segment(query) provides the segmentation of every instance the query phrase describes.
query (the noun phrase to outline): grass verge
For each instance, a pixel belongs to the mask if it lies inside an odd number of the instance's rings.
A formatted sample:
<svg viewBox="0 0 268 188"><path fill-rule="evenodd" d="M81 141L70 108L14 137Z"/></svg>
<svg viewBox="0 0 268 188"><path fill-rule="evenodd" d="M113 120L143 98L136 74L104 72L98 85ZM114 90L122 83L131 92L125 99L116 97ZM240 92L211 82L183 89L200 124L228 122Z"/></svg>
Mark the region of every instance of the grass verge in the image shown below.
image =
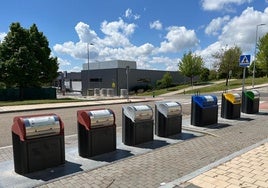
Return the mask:
<svg viewBox="0 0 268 188"><path fill-rule="evenodd" d="M39 104L56 103L62 103L71 102L75 102L86 101L84 100L75 99L69 98L63 98L59 99L52 99L36 100L32 100L16 101L0 101L0 106L9 106L26 105Z"/></svg>

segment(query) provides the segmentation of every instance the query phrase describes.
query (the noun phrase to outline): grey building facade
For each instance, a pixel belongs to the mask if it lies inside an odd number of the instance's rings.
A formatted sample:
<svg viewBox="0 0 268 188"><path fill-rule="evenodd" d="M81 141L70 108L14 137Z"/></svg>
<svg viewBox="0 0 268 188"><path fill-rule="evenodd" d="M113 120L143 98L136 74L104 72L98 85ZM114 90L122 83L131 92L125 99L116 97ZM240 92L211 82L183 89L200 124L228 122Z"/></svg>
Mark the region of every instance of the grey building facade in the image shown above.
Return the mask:
<svg viewBox="0 0 268 188"><path fill-rule="evenodd" d="M163 75L168 71L147 70L135 69L128 68L128 81L127 78L127 68L113 68L111 69L88 70L82 70L81 74L82 82L82 94L87 96L88 89L100 88L114 88L115 95L120 95L120 89L127 89L127 84L128 84L129 92L138 87L150 86L154 87L157 81L158 80L162 79ZM178 71L169 71L173 79L173 83L177 84L185 82L185 77L181 75Z"/></svg>

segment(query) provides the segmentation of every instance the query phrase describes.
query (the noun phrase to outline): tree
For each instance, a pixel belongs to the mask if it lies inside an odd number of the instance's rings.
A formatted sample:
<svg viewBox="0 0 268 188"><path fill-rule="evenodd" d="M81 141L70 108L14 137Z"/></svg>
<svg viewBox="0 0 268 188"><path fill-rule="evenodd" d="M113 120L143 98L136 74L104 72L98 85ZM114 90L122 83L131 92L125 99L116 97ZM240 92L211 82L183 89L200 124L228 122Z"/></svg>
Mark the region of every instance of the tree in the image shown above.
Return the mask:
<svg viewBox="0 0 268 188"><path fill-rule="evenodd" d="M260 39L257 45L259 51L258 52L256 56L256 67L259 67L263 73L267 78L268 75L268 33ZM256 71L260 71L258 70L256 69Z"/></svg>
<svg viewBox="0 0 268 188"><path fill-rule="evenodd" d="M168 72L167 72L163 75L162 79L157 81L157 87L160 88L166 88L171 86L172 84L173 79L170 73Z"/></svg>
<svg viewBox="0 0 268 188"><path fill-rule="evenodd" d="M37 27L34 23L29 29L25 29L21 27L19 23L12 23L10 26L10 30L0 45L0 62L1 82L5 83L6 87L19 87L20 89L30 87L39 87L46 84L51 83L57 76L58 67L57 58L50 56L51 52L47 38L43 34L42 32L39 32Z"/></svg>
<svg viewBox="0 0 268 188"><path fill-rule="evenodd" d="M202 60L201 56L194 55L190 50L186 55L186 53L184 54L182 59L179 63L178 65L179 67L179 71L185 76L190 77L192 86L193 84L193 78L201 73L202 70L204 66L203 58Z"/></svg>
<svg viewBox="0 0 268 188"><path fill-rule="evenodd" d="M239 47L235 46L234 47L227 49L229 50L220 51L212 55L212 56L218 60L218 61L217 65L220 78L226 78L226 86L228 85L228 81L230 76L232 75L233 77L240 78L242 74L242 70L240 66L239 68L239 59L242 53L241 49Z"/></svg>
<svg viewBox="0 0 268 188"><path fill-rule="evenodd" d="M210 70L207 68L203 68L201 72L200 77L201 81L208 81L209 80Z"/></svg>

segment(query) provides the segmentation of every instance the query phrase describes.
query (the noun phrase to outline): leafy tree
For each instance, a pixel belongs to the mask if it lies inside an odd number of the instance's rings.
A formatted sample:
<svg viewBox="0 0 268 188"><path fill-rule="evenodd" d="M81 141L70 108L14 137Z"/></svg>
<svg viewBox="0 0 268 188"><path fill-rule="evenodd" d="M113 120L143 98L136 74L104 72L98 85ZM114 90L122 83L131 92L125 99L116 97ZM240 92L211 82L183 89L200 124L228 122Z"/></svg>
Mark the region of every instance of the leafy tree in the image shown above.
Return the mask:
<svg viewBox="0 0 268 188"><path fill-rule="evenodd" d="M268 33L260 39L257 46L259 51L258 52L256 56L257 59L256 64L256 68L259 67L260 69L261 70L255 69L257 73L259 72L257 71L262 71L265 76L267 77L268 75ZM257 74L255 75L257 76L258 74Z"/></svg>
<svg viewBox="0 0 268 188"><path fill-rule="evenodd" d="M185 76L190 77L191 81L192 86L193 84L193 78L201 73L202 70L204 66L203 58L202 60L201 56L194 55L190 50L186 55L186 52L183 56L182 60L178 63L179 71Z"/></svg>
<svg viewBox="0 0 268 188"><path fill-rule="evenodd" d="M23 29L19 23L12 23L10 26L10 30L0 45L0 68L1 78L0 82L4 82L7 87L19 87L22 92L22 88L33 87L39 87L46 84L51 83L57 76L58 67L57 58L50 56L51 52L47 38L44 36L42 32L39 32L37 27L34 23L29 29Z"/></svg>
<svg viewBox="0 0 268 188"><path fill-rule="evenodd" d="M210 70L209 79L210 80L217 80L218 78L218 74L216 70Z"/></svg>
<svg viewBox="0 0 268 188"><path fill-rule="evenodd" d="M209 80L210 70L207 68L203 68L201 72L200 77L201 81L208 81Z"/></svg>
<svg viewBox="0 0 268 188"><path fill-rule="evenodd" d="M265 76L265 73L263 68L262 70L261 62L254 60L251 64L249 67L249 73L252 74L253 74L254 65L254 61L255 61L255 77L261 77Z"/></svg>
<svg viewBox="0 0 268 188"><path fill-rule="evenodd" d="M163 75L162 79L157 81L157 83L156 83L158 88L166 88L171 86L172 84L173 79L170 73L168 72L167 72Z"/></svg>
<svg viewBox="0 0 268 188"><path fill-rule="evenodd" d="M218 67L218 70L220 78L226 78L226 86L228 85L229 73L231 73L233 77L238 78L240 78L242 74L242 70L240 66L239 68L239 59L242 53L241 49L239 47L235 46L235 47L230 48L227 50L218 52L212 55L212 56L218 60L216 67Z"/></svg>

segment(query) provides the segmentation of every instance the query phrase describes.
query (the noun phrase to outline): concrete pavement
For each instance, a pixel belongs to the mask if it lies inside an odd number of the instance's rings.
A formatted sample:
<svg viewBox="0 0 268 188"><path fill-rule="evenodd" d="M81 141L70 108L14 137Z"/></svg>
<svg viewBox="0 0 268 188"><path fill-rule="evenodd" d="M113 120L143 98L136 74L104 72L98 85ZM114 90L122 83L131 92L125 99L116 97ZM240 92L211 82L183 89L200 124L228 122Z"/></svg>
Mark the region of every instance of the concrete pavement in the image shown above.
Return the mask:
<svg viewBox="0 0 268 188"><path fill-rule="evenodd" d="M244 187L268 187L268 145L267 140L265 142L261 143L261 145L254 148L241 155L216 167L197 176L185 183L181 184L181 188L182 187L196 186L204 188L212 187L210 188L225 187L235 188Z"/></svg>
<svg viewBox="0 0 268 188"><path fill-rule="evenodd" d="M184 117L183 128L183 136L178 135L164 140L160 138L156 137L153 142L134 147L134 149L139 148L150 148L148 151L130 156L95 167L88 170L76 171L65 176L56 176L56 178L49 177L43 178L34 186L43 187L160 187L240 187L268 187L267 168L267 159L268 127L267 125L268 109L265 102L260 105L260 113L256 114L242 114L240 119L234 120L228 120L219 118L219 124L206 127L199 127L191 126L189 122L189 117ZM11 159L12 155L11 148L0 148L0 167L5 166ZM193 136L189 136L188 129L204 134ZM112 157L114 153L106 155L107 159ZM8 172L9 176L14 176L14 172ZM0 179L0 187L8 187L2 184ZM56 169L50 169L50 171L60 172ZM80 159L87 163L89 159ZM33 174L28 176L36 178ZM37 174L45 174L42 171ZM100 106L107 103L103 102ZM21 185L21 187L30 187L26 186ZM71 143L69 140L67 145ZM74 140L73 144L77 144ZM94 160L101 160L100 158Z"/></svg>

